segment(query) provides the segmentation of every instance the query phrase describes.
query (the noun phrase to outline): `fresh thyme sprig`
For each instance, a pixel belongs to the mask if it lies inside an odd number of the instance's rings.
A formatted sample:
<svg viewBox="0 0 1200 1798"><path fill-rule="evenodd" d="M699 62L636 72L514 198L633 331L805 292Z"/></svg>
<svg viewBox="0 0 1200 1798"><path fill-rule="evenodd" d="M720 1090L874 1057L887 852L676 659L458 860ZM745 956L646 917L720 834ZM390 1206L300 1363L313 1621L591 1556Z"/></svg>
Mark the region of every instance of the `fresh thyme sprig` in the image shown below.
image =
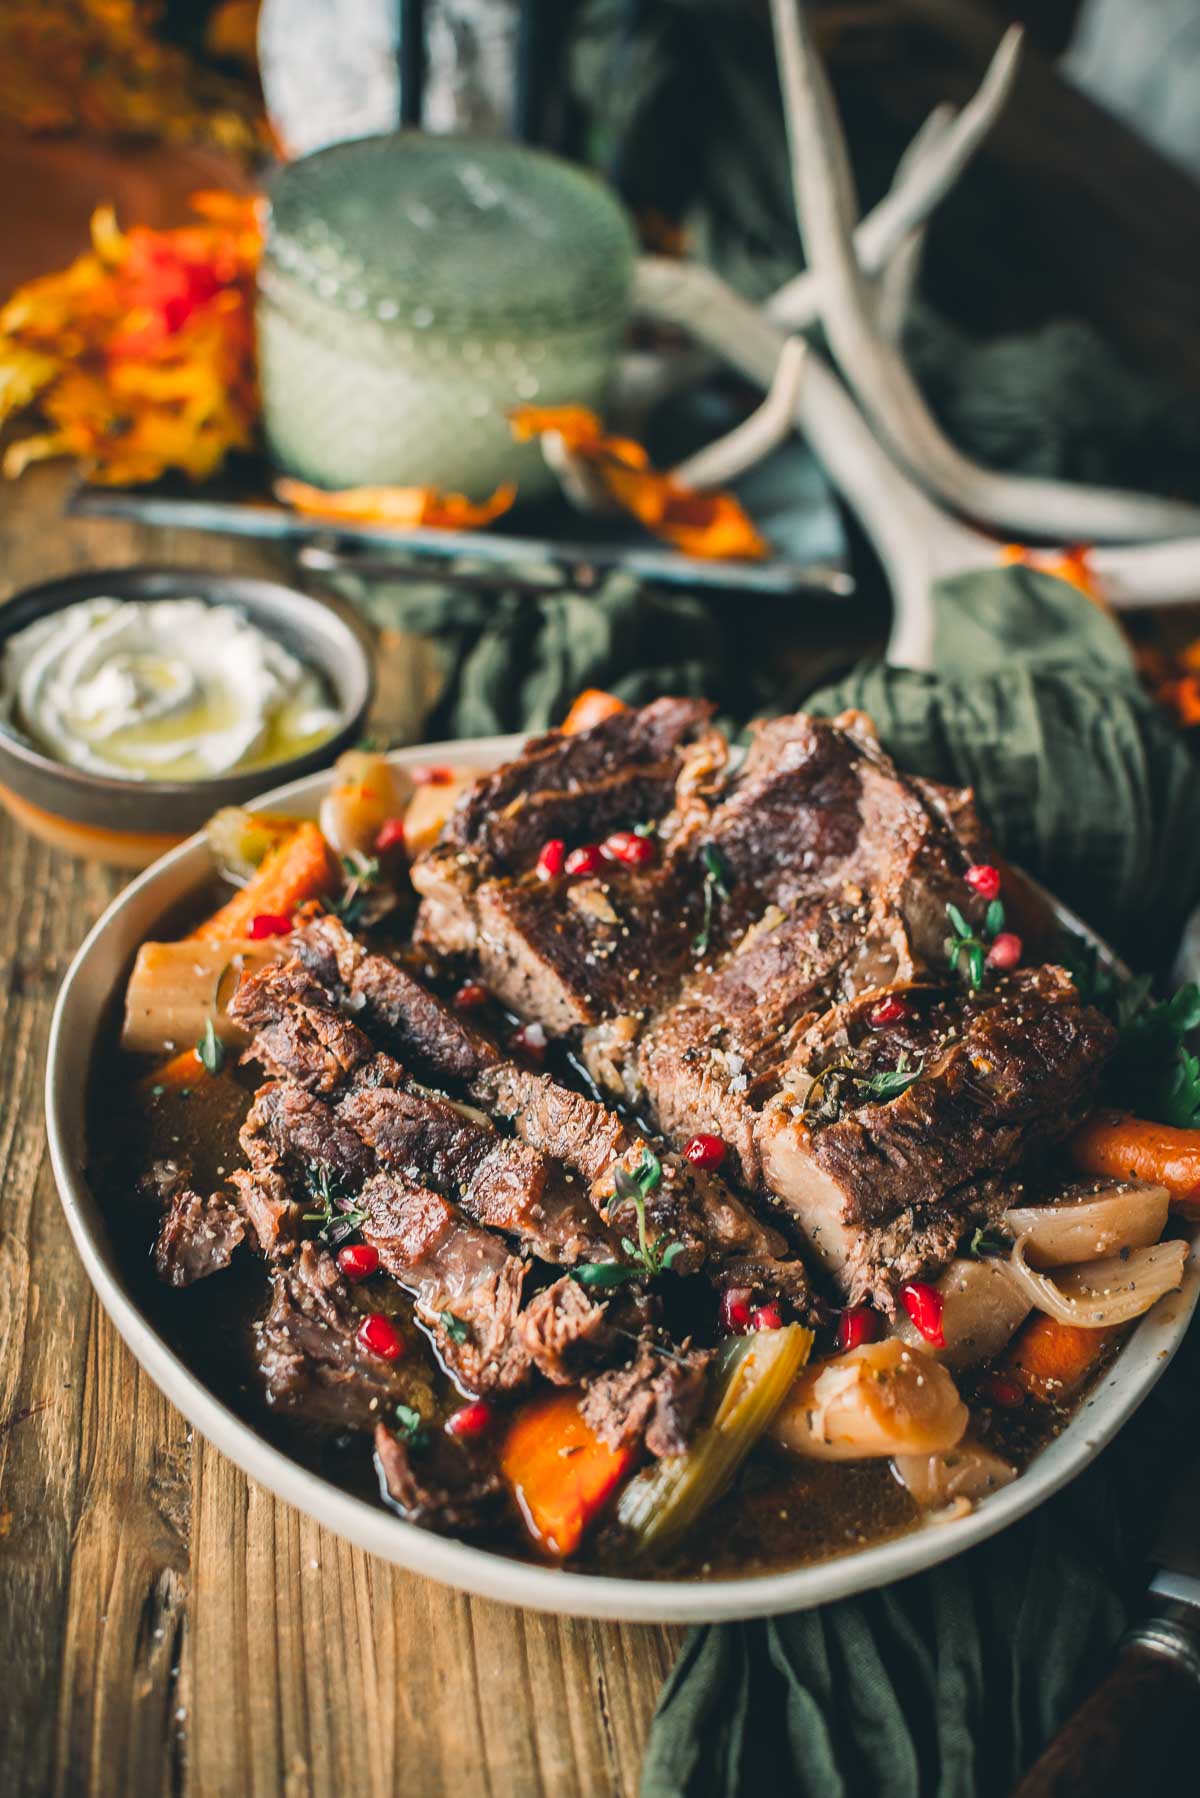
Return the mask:
<svg viewBox="0 0 1200 1798"><path fill-rule="evenodd" d="M897 1097L914 1084L924 1070L924 1061L923 1057L910 1064L906 1051L901 1051L895 1069L882 1071L866 1076L851 1074L851 1078L856 1086L869 1097L884 1101Z"/></svg>
<svg viewBox="0 0 1200 1798"><path fill-rule="evenodd" d="M1011 1238L979 1226L974 1231L969 1244L969 1251L972 1257L979 1259L1007 1256L1013 1245Z"/></svg>
<svg viewBox="0 0 1200 1798"><path fill-rule="evenodd" d="M968 982L974 991L982 987L990 943L1004 930L1005 912L1002 901L995 899L988 904L980 937L975 934L957 906L947 902L946 912L954 934L946 938L944 946L951 970L957 969L961 960L966 970Z"/></svg>
<svg viewBox="0 0 1200 1798"><path fill-rule="evenodd" d="M730 890L728 869L719 850L713 844L705 844L701 852L701 858L704 868L704 880L703 891L704 913L702 927L692 940L692 951L698 955L706 954L709 946L715 904L718 899L728 899Z"/></svg>
<svg viewBox="0 0 1200 1798"><path fill-rule="evenodd" d="M310 1199L320 1208L303 1214L304 1221L317 1223L321 1226L317 1233L320 1240L332 1246L337 1245L367 1221L367 1213L354 1205L328 1168L311 1162L305 1176Z"/></svg>
<svg viewBox="0 0 1200 1798"><path fill-rule="evenodd" d="M340 858L346 882L342 892L331 904L330 908L348 927L357 922L362 911L366 894L379 886L382 877L380 858L368 857L356 851L351 851Z"/></svg>
<svg viewBox="0 0 1200 1798"><path fill-rule="evenodd" d="M651 1150L646 1148L636 1169L632 1173L619 1166L614 1173L614 1197L624 1203L633 1204L637 1217L638 1239L636 1243L626 1236L621 1239L621 1246L628 1259L627 1263L603 1262L586 1264L572 1270L574 1279L585 1286L614 1287L635 1279L654 1277L668 1270L685 1245L678 1241L651 1240L648 1233L646 1215L646 1199L660 1184L662 1176L661 1161Z"/></svg>

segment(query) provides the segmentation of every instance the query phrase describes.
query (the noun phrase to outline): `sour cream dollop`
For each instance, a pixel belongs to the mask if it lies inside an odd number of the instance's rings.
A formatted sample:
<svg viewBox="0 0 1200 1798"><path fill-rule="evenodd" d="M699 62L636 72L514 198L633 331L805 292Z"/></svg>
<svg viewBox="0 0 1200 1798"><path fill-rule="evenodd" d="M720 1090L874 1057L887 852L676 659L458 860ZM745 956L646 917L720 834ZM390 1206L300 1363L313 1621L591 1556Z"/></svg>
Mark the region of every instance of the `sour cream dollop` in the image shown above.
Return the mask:
<svg viewBox="0 0 1200 1798"><path fill-rule="evenodd" d="M317 674L237 609L190 597L136 602L96 596L53 613L13 635L4 647L3 705L10 720L47 753L74 768L134 780L196 780L273 763L314 747L335 733L339 719Z"/></svg>

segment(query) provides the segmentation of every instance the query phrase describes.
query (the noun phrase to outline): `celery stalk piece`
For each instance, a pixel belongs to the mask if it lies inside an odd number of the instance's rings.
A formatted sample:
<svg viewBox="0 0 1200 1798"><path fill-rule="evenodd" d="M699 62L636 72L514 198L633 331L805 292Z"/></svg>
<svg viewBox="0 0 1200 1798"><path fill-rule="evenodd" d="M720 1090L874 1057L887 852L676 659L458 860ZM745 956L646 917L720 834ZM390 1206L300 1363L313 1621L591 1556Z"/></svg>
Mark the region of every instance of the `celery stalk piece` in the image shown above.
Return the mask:
<svg viewBox="0 0 1200 1798"><path fill-rule="evenodd" d="M702 1511L725 1490L744 1459L768 1427L810 1354L813 1332L793 1323L783 1329L758 1332L737 1342L724 1366L724 1385L712 1420L700 1430L683 1456L664 1457L635 1477L622 1492L617 1509L618 1520L631 1532L635 1554L671 1545L690 1527Z"/></svg>

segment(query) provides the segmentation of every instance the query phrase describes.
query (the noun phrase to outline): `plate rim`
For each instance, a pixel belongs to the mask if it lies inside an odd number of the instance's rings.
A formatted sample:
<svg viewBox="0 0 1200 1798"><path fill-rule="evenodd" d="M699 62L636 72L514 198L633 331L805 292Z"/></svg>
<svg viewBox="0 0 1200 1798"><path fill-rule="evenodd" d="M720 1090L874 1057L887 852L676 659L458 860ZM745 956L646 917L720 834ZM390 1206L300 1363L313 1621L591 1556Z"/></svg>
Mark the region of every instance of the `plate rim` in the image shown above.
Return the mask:
<svg viewBox="0 0 1200 1798"><path fill-rule="evenodd" d="M910 1576L958 1555L1031 1512L1086 1468L1154 1387L1181 1344L1200 1296L1197 1233L1180 1291L1166 1296L1145 1318L1067 1428L1011 1484L984 1500L967 1517L914 1529L869 1547L789 1570L714 1580L636 1580L539 1566L433 1533L365 1502L291 1459L221 1401L154 1329L124 1285L97 1198L86 1179L85 1094L65 1094L61 1071L72 1057L90 1062L97 1031L119 975L100 976L104 991L95 999L96 961L128 919L176 875L179 894L193 883L186 871L205 846L199 832L152 864L109 903L74 955L56 995L47 1049L44 1105L52 1168L68 1227L96 1295L138 1364L195 1429L252 1479L343 1538L412 1572L474 1595L539 1611L603 1620L668 1624L725 1621L806 1609ZM431 762L499 763L527 739L521 734L415 745L390 753L400 767ZM265 792L254 804L275 805L314 800L333 776L328 768ZM1052 900L1059 918L1111 958L1113 951L1067 908Z"/></svg>

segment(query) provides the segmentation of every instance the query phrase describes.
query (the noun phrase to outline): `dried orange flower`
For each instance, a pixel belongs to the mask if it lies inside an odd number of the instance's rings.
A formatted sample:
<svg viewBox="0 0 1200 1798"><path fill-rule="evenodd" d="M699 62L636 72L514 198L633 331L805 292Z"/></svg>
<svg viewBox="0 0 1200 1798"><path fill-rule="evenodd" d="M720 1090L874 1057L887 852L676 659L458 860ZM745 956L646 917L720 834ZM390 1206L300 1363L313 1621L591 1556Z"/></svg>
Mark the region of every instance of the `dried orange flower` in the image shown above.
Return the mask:
<svg viewBox="0 0 1200 1798"><path fill-rule="evenodd" d="M521 407L508 415L516 439L546 438L566 461L561 475L592 499L605 499L636 517L645 527L691 556L709 559L740 558L761 559L769 549L735 496L726 492L701 492L684 486L668 474L652 469L645 448L630 439L606 435L598 417L585 407L570 405L559 407Z"/></svg>
<svg viewBox="0 0 1200 1798"><path fill-rule="evenodd" d="M0 7L0 124L35 133L81 132L119 138L146 138L169 143L204 142L248 161L269 142L257 81L233 79L199 64L182 49L159 38L155 32L166 9L161 0L5 0ZM245 39L247 23L235 20L227 0L212 23L211 53L228 57Z"/></svg>
<svg viewBox="0 0 1200 1798"><path fill-rule="evenodd" d="M191 198L200 222L169 231L119 230L110 208L99 209L92 219L92 248L64 271L37 279L18 289L0 312L0 422L35 405L46 429L12 442L3 459L4 474L18 476L31 462L61 456L75 457L95 482L128 484L152 481L171 468L201 480L219 468L229 451L253 446L258 413L253 326L253 293L262 240L260 202L211 191Z"/></svg>
<svg viewBox="0 0 1200 1798"><path fill-rule="evenodd" d="M1010 544L1001 548L1001 561L1006 564L1021 564L1055 576L1072 585L1102 607L1106 607L1106 602L1100 581L1091 565L1088 547L1083 545L1070 546L1058 551L1036 550L1024 545Z"/></svg>
<svg viewBox="0 0 1200 1798"><path fill-rule="evenodd" d="M488 524L510 508L516 498L516 486L503 484L486 501L474 502L462 495L425 487L371 486L331 491L289 478L281 478L274 483L275 494L283 503L308 516L334 521L386 525L402 528L426 526L451 530L465 530Z"/></svg>

